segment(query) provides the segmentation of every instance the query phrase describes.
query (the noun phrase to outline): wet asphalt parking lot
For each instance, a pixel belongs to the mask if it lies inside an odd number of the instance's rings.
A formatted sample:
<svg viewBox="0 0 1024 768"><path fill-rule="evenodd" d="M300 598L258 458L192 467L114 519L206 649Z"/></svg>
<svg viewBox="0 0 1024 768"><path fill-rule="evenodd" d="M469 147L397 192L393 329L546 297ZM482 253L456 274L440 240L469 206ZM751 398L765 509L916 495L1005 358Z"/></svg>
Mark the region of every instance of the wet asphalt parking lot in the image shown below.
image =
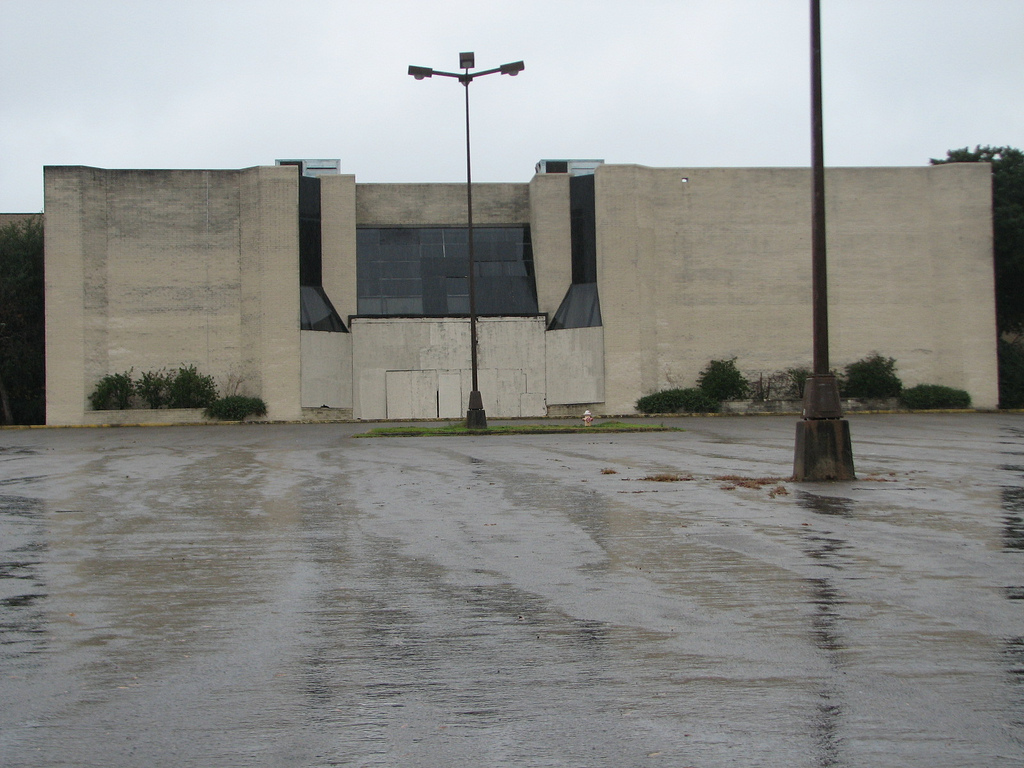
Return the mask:
<svg viewBox="0 0 1024 768"><path fill-rule="evenodd" d="M1024 764L1024 416L1017 414L851 416L857 482L832 484L791 483L795 417L678 419L673 433L351 439L367 425L332 424L0 431L0 765L25 768L65 766L565 766L713 768L724 766L1019 766Z"/></svg>

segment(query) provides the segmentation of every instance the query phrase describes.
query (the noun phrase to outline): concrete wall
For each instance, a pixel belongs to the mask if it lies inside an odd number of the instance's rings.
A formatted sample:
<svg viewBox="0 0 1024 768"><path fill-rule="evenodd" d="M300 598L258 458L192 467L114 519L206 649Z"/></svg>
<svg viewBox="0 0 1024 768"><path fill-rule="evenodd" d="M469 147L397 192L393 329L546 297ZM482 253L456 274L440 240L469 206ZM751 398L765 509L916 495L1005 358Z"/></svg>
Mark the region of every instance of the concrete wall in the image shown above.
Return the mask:
<svg viewBox="0 0 1024 768"><path fill-rule="evenodd" d="M530 224L539 312L547 314L549 321L554 316L572 281L570 198L568 174L540 174L533 177L529 187L530 201Z"/></svg>
<svg viewBox="0 0 1024 768"><path fill-rule="evenodd" d="M545 335L546 375L546 405L589 404L603 403L605 399L604 346L604 329L600 327L550 330Z"/></svg>
<svg viewBox="0 0 1024 768"><path fill-rule="evenodd" d="M692 386L708 360L736 357L738 366L747 373L811 365L810 171L801 169L663 169L606 165L597 170L598 271L605 340L605 413L631 412L638 397L663 388ZM826 170L831 358L835 368L877 351L897 359L904 384L937 383L967 389L978 407L995 407L997 398L989 168L981 163L898 169L830 169Z"/></svg>
<svg viewBox="0 0 1024 768"><path fill-rule="evenodd" d="M42 221L43 215L39 213L0 213L0 228L11 224L20 223L29 220L37 220Z"/></svg>
<svg viewBox="0 0 1024 768"><path fill-rule="evenodd" d="M352 334L347 333L312 331L300 331L301 351L301 404L303 408L351 409L353 405L352 382Z"/></svg>
<svg viewBox="0 0 1024 768"><path fill-rule="evenodd" d="M356 220L356 188L355 177L350 175L326 175L320 177L321 195L322 271L322 286L342 319L357 313Z"/></svg>
<svg viewBox="0 0 1024 768"><path fill-rule="evenodd" d="M352 318L353 356L353 413L359 419L464 418L472 385L469 323L467 319L414 319ZM478 326L478 382L488 416L493 418L546 415L545 390L544 318L480 318ZM356 184L354 222L366 227L396 227L467 226L466 188L464 184ZM474 225L485 226L530 224L537 203L531 198L533 186L524 184L473 184ZM342 313L355 313L354 232L351 269L352 296ZM325 284L339 262L325 258ZM558 229L549 217L544 224L549 229ZM566 184L564 206L568 213L568 188Z"/></svg>
<svg viewBox="0 0 1024 768"><path fill-rule="evenodd" d="M359 418L463 417L470 389L469 326L466 320L351 318L352 334L299 333L297 183L294 168L269 167L230 171L113 171L80 167L46 168L47 421L58 424L83 423L88 395L103 374L193 365L216 378L222 390L261 396L274 419L300 418L300 406L352 411ZM598 278L604 327L545 332L543 317L480 319L480 388L489 417L544 415L546 408L601 403L603 413L631 412L637 397L662 388L691 386L709 360L733 357L748 376L811 364L810 175L806 169L665 169L603 165L596 172ZM905 169L830 169L826 172L832 365L839 368L874 351L896 358L905 384L936 383L967 389L978 407L996 406L997 388L989 167L980 163ZM356 313L356 226L465 226L464 184L357 184L352 176L322 177L324 286L342 317ZM531 225L540 311L553 314L572 280L568 176L549 174L526 184L474 184L474 219L480 225Z"/></svg>
<svg viewBox="0 0 1024 768"><path fill-rule="evenodd" d="M449 226L464 227L467 223L467 197L465 184L357 184L355 202L356 220L360 226L371 227L403 226L414 227ZM530 207L529 184L473 184L473 212L475 225L490 226L525 224L530 222Z"/></svg>
<svg viewBox="0 0 1024 768"><path fill-rule="evenodd" d="M470 333L468 319L417 319L354 318L352 326L354 386L354 417L363 419L464 418L471 389ZM479 354L478 361L478 381L485 409L489 417L504 418L545 415L545 393L544 320L538 318L481 318L478 323Z"/></svg>
<svg viewBox="0 0 1024 768"><path fill-rule="evenodd" d="M232 391L263 397L271 418L294 418L299 414L297 187L293 168L257 168L240 171L125 171L78 167L49 167L44 170L46 203L47 421L54 424L82 423L89 393L105 374L193 366L216 379L223 394Z"/></svg>

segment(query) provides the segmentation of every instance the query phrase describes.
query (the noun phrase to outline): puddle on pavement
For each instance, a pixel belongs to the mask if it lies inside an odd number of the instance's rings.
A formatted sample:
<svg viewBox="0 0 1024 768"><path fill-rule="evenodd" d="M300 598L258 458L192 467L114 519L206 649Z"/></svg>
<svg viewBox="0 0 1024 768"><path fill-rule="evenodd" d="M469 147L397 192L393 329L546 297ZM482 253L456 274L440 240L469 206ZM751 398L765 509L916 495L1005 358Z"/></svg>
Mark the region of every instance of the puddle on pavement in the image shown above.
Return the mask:
<svg viewBox="0 0 1024 768"><path fill-rule="evenodd" d="M43 606L47 594L42 569L42 560L45 555L45 533L41 518L43 507L37 500L11 495L0 495L0 646L2 655L8 658L37 653L45 649L46 627Z"/></svg>
<svg viewBox="0 0 1024 768"><path fill-rule="evenodd" d="M121 766L149 763L172 743L183 766L234 750L236 764L349 765L638 765L647 762L669 765L850 765L971 764L959 758L979 744L1008 752L1015 743L1002 730L976 736L968 727L1021 720L1022 702L985 704L1008 688L1024 693L1024 640L1014 626L959 649L951 636L935 668L920 637L929 628L945 639L956 601L981 578L965 569L984 557L966 542L963 574L918 572L895 561L896 545L872 549L886 523L863 501L805 491L771 505L709 489L714 507L686 508L685 493L645 496L630 504L575 478L565 483L529 462L460 459L458 472L443 464L434 487L421 471L407 496L388 490L387 461L367 464L376 477L354 493L336 476L311 477L287 462L271 470L249 451L227 451L123 492L110 491L128 472L87 485L80 511L45 514L61 563L50 571L39 509L11 496L14 511L0 516L0 621L17 620L17 641L29 649L33 625L47 641L39 611L71 596L89 603L95 623L51 630L51 671L25 680L20 691L49 720L40 728L7 714L21 732L13 747L35 767L58 754L88 756L81 764ZM1006 550L1024 550L1024 489L1005 489L1001 512L993 489L985 500L989 526L1006 516ZM464 491L440 482L469 474L482 481L478 508L466 513L445 503ZM1020 608L1024 586L989 586L1004 614ZM957 536L921 517L922 542L946 544ZM935 724L952 713L974 719L959 732ZM894 751L883 760L862 760L866 743ZM530 539L523 534L554 517L565 520ZM942 550L921 552L922 562L944 564ZM54 693L43 707L36 691L48 684ZM619 454L595 465L626 466ZM410 462L434 460L409 450ZM561 566L545 574L545 557ZM1003 584L1020 584L1007 568ZM8 665L21 675L29 664Z"/></svg>
<svg viewBox="0 0 1024 768"><path fill-rule="evenodd" d="M844 517L850 518L854 516L854 501L848 498L820 495L798 489L796 496L796 502L801 507L822 515Z"/></svg>
<svg viewBox="0 0 1024 768"><path fill-rule="evenodd" d="M814 647L819 651L832 673L821 678L818 692L819 700L813 725L816 747L814 756L817 768L828 768L845 764L842 733L844 727L845 709L842 679L847 643L843 635L841 607L845 604L845 599L836 583L836 576L807 577L806 583L809 589L809 602L814 607L810 619L810 631ZM844 552L850 548L849 542L837 536L806 530L802 534L804 552L815 565L837 571L844 569ZM798 506L824 516L847 518L854 517L854 501L848 498L827 496L798 491L796 500Z"/></svg>
<svg viewBox="0 0 1024 768"><path fill-rule="evenodd" d="M1024 550L1024 488L1004 488L1001 493L1002 508L1004 512L1002 538L1004 548L1014 550Z"/></svg>

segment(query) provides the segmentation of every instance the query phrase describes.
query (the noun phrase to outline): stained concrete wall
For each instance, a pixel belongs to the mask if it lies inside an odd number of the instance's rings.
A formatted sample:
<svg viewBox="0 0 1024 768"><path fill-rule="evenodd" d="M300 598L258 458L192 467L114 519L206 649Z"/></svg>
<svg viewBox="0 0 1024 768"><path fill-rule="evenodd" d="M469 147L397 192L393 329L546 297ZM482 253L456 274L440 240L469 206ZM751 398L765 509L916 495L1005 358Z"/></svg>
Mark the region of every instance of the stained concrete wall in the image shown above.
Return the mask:
<svg viewBox="0 0 1024 768"><path fill-rule="evenodd" d="M812 363L810 256L810 171L801 169L664 169L606 165L596 170L598 269L605 342L605 412L631 412L638 397L663 388L692 386L708 360L734 357L744 372L771 371ZM831 359L837 368L875 351L897 359L904 384L935 383L967 389L977 407L994 407L997 402L996 348L993 285L989 167L983 163L900 169L828 169L826 173Z"/></svg>
<svg viewBox="0 0 1024 768"><path fill-rule="evenodd" d="M351 409L353 405L352 388L352 335L348 333L313 331L300 331L301 351L301 404L303 408Z"/></svg>
<svg viewBox="0 0 1024 768"><path fill-rule="evenodd" d="M359 226L372 227L404 226L413 227L451 226L464 227L467 223L467 197L465 184L357 184L355 198L355 216ZM481 226L502 226L530 223L529 185L525 184L488 184L473 184L473 208L474 224Z"/></svg>
<svg viewBox="0 0 1024 768"><path fill-rule="evenodd" d="M7 226L11 224L21 223L28 220L38 220L41 224L43 217L41 213L0 213L0 228Z"/></svg>
<svg viewBox="0 0 1024 768"><path fill-rule="evenodd" d="M351 318L353 342L353 415L362 419L464 418L472 385L469 323L468 319ZM489 418L545 415L544 317L532 318L480 318L478 325L478 383ZM354 221L365 227L465 227L468 219L465 184L356 184ZM531 186L524 184L473 184L473 223L481 227L531 224ZM325 261L325 286L328 272L338 267ZM350 311L355 312L354 292ZM355 288L354 271L351 284Z"/></svg>
<svg viewBox="0 0 1024 768"><path fill-rule="evenodd" d="M462 417L470 389L468 320L350 318L356 311L356 226L464 226L465 185L358 185L352 176L322 177L324 286L339 312L352 322L352 334L298 333L297 183L294 169L269 167L232 171L113 171L75 166L46 170L47 414L49 423L82 423L89 393L103 374L194 365L228 390L264 397L272 418L299 418L301 406L351 409L358 418ZM811 364L810 173L802 169L664 169L603 165L596 175L598 274L604 327L544 332L544 318L483 318L480 323L480 387L489 416L541 416L547 407L599 402L604 413L631 412L638 396L666 387L691 386L708 360L734 357L748 375ZM997 397L989 167L981 163L906 169L830 169L826 171L832 363L836 368L875 351L896 358L905 384L940 383L969 390L977 406L995 406ZM540 311L553 314L572 279L568 176L538 176L529 184L475 184L474 220L481 225L531 224Z"/></svg>
<svg viewBox="0 0 1024 768"><path fill-rule="evenodd" d="M605 399L604 344L604 329L600 327L553 330L545 333L546 373L546 405L589 404L603 403Z"/></svg>
<svg viewBox="0 0 1024 768"><path fill-rule="evenodd" d="M355 177L351 175L327 175L320 177L321 195L322 286L342 319L357 313L356 223L356 186Z"/></svg>
<svg viewBox="0 0 1024 768"><path fill-rule="evenodd" d="M470 353L470 331L468 319L388 318L354 318L352 324L354 387L354 417L365 419L460 418L465 416L472 383ZM544 320L537 318L479 318L478 383L488 417L503 418L546 415L545 393Z"/></svg>
<svg viewBox="0 0 1024 768"><path fill-rule="evenodd" d="M140 171L71 167L45 168L46 221L47 421L53 424L82 424L89 394L103 375L131 370L139 372L190 365L215 378L222 392L235 391L264 398L271 418L294 418L299 414L297 186L293 168L256 168L239 171Z"/></svg>
<svg viewBox="0 0 1024 768"><path fill-rule="evenodd" d="M565 296L572 281L570 195L568 174L537 174L532 180L529 187L530 203L530 224L539 312L546 314L550 321Z"/></svg>

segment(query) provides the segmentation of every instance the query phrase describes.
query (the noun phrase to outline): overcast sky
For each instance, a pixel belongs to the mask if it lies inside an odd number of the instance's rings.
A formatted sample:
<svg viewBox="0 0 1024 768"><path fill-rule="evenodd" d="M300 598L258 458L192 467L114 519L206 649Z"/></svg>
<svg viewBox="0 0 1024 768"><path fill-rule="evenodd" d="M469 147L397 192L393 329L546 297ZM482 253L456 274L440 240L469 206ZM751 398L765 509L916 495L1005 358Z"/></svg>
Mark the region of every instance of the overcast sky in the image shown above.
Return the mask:
<svg viewBox="0 0 1024 768"><path fill-rule="evenodd" d="M406 74L409 64L456 71L459 51L474 50L479 70L522 59L527 69L515 78L493 74L471 85L474 181L528 181L539 159L590 158L655 166L802 166L810 163L809 72L809 0L240 0L0 0L0 212L42 210L42 166L71 164L118 168L237 168L273 163L276 158L336 158L362 182L464 181L463 89L452 79L415 80ZM922 165L952 148L980 144L1024 146L1024 0L822 0L825 154L827 165Z"/></svg>

